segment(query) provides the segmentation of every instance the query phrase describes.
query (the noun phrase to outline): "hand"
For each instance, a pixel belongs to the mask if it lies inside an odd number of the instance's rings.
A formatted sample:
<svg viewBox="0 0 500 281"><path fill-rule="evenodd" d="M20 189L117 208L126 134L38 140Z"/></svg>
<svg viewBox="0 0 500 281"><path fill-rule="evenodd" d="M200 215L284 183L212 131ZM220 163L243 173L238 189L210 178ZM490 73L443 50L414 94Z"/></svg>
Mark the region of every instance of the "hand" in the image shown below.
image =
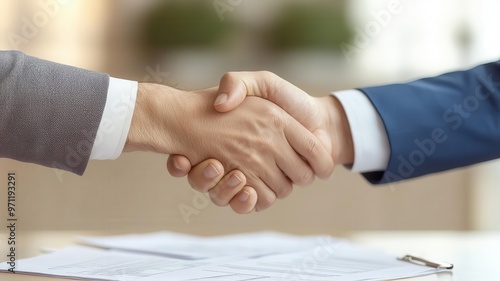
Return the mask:
<svg viewBox="0 0 500 281"><path fill-rule="evenodd" d="M276 199L286 197L292 191L292 183L307 184L313 180L314 174L329 175L333 169L331 158L316 137L280 108L270 102L256 98L250 98L241 103L238 110L222 114L211 108L217 93L217 88L208 89L196 92L183 92L164 86L152 84L140 84L133 119L124 151L136 150L185 155L190 163L198 164L204 159L213 158L223 162L203 167L208 169L207 175L215 176L221 167L227 171L232 171L220 182L224 182L224 189L210 188L206 185L195 187L202 192L210 192L213 201L220 206L238 195L238 201L254 206L258 210L262 210L270 206ZM245 187L246 182L253 188Z"/></svg>
<svg viewBox="0 0 500 281"><path fill-rule="evenodd" d="M328 151L336 164L353 164L354 150L349 126L342 106L335 97L329 96L318 98L311 97L303 91L272 73L266 72L234 72L225 74L221 79L218 97L214 107L221 112L228 112L235 108L248 96L256 96L270 100L282 108L314 134ZM194 188L206 185L216 189L216 193L227 189L225 178L220 181L224 172L221 168L218 177L209 178L204 175L201 168L209 163L217 166L217 160L210 159L191 169L191 165L188 160L180 155L170 156L166 166L172 175L180 177L189 173L188 179ZM242 213L251 208L248 203L243 203L236 201L230 201L229 203L235 212Z"/></svg>

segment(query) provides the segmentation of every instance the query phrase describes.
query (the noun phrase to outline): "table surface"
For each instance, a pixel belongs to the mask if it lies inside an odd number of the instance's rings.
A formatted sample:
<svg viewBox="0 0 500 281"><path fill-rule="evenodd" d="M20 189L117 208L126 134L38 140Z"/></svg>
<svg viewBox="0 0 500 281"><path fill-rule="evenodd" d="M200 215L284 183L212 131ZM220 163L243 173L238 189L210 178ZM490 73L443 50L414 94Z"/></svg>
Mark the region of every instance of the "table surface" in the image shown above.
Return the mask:
<svg viewBox="0 0 500 281"><path fill-rule="evenodd" d="M453 273L446 272L422 277L405 279L415 281L448 280L459 281L482 280L500 280L500 232L429 232L413 231L403 232L386 231L382 232L357 232L334 236L346 238L356 243L383 250L398 256L410 253L434 260L454 263ZM118 233L91 232L87 231L36 231L32 232L24 232L16 237L18 248L17 255L19 259L39 255L41 248L61 248L75 243L75 237L85 235L103 235L110 234L114 235ZM18 281L46 281L65 280L69 279L43 277L6 273L0 273L0 280ZM6 245L6 240L0 240L1 245ZM3 252L0 261L6 260Z"/></svg>

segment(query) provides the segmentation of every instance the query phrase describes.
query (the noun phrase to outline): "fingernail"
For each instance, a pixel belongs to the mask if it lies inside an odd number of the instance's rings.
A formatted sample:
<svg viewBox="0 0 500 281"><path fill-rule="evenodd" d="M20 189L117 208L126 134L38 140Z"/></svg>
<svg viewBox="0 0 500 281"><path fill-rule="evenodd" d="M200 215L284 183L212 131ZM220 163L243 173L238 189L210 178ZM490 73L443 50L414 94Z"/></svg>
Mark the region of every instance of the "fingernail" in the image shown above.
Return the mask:
<svg viewBox="0 0 500 281"><path fill-rule="evenodd" d="M232 187L235 187L239 185L242 181L236 174L234 174L229 178L228 183L228 185Z"/></svg>
<svg viewBox="0 0 500 281"><path fill-rule="evenodd" d="M214 105L219 105L225 103L227 101L228 95L224 93L219 95L218 96L215 101Z"/></svg>
<svg viewBox="0 0 500 281"><path fill-rule="evenodd" d="M243 202L247 201L250 195L247 191L244 191L244 193L243 191L239 197L239 200Z"/></svg>
<svg viewBox="0 0 500 281"><path fill-rule="evenodd" d="M181 170L181 168L177 161L176 160L172 161L174 162L174 166L177 170Z"/></svg>
<svg viewBox="0 0 500 281"><path fill-rule="evenodd" d="M219 175L219 173L213 164L209 164L204 170L204 175L208 178L214 178Z"/></svg>

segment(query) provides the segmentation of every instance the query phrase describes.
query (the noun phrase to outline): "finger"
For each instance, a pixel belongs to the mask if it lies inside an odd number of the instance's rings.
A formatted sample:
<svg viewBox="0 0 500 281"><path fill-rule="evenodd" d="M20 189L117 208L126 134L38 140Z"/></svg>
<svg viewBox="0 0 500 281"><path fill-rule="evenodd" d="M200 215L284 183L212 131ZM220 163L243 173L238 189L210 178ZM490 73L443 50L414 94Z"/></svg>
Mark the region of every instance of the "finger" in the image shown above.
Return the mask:
<svg viewBox="0 0 500 281"><path fill-rule="evenodd" d="M218 96L214 105L219 112L227 112L233 110L244 100L246 96L257 96L268 100L276 104L298 120L302 124L306 125L309 117L308 114L293 114L298 112L302 112L306 109L315 108L314 99L304 91L273 73L266 71L258 72L229 72L224 74L220 81L219 85Z"/></svg>
<svg viewBox="0 0 500 281"><path fill-rule="evenodd" d="M291 117L285 129L285 135L288 141L295 151L303 157L309 164L312 168L314 172L319 178L326 179L333 173L334 165L332 157L316 137L295 120L294 121Z"/></svg>
<svg viewBox="0 0 500 281"><path fill-rule="evenodd" d="M229 72L224 74L220 81L219 85L218 94L214 104L215 109L221 112L227 112L232 110L242 103L249 92L246 90L244 81L239 73Z"/></svg>
<svg viewBox="0 0 500 281"><path fill-rule="evenodd" d="M242 190L235 196L231 199L229 203L233 211L239 214L247 214L253 211L255 208L258 197L255 189L249 186L244 186Z"/></svg>
<svg viewBox="0 0 500 281"><path fill-rule="evenodd" d="M285 130L286 144L284 145L277 145L279 150L274 153L276 163L280 170L295 184L303 186L308 185L314 181L314 172L306 160L294 150L289 141ZM303 128L300 124L297 126L297 122L285 113L278 117L277 123L282 123L285 128L288 123L298 127L299 133L308 133L307 129ZM279 194L277 198L284 198L289 194Z"/></svg>
<svg viewBox="0 0 500 281"><path fill-rule="evenodd" d="M224 169L222 164L218 161L214 159L210 159L202 162L192 168L188 175L188 181L192 188L200 192L205 193L215 186L224 175Z"/></svg>
<svg viewBox="0 0 500 281"><path fill-rule="evenodd" d="M274 166L274 168L268 168L264 170L262 174L259 175L260 179L254 180L249 180L247 176L247 181L248 185L253 186L257 194L258 198L256 205L256 211L262 211L268 208L273 205L277 198L283 198L287 196L292 191L293 187L292 183L283 173L278 167L279 166Z"/></svg>
<svg viewBox="0 0 500 281"><path fill-rule="evenodd" d="M299 157L292 147L288 146L286 147L281 147L279 152L275 154L276 167L275 165L273 169L266 168L259 176L264 184L258 182L248 181L248 184L254 187L258 195L257 208L257 212L266 209L274 203L277 198L282 199L290 195L293 189L293 178L302 184L306 184L307 182L311 182L314 177L313 172L305 161ZM300 179L295 173L300 170L305 170L307 179ZM272 191L272 195L269 191Z"/></svg>
<svg viewBox="0 0 500 281"><path fill-rule="evenodd" d="M301 186L306 186L312 183L315 177L314 172L307 162L302 158L294 151L290 153L286 154L278 154L276 158L276 163L286 176L295 184ZM285 197L277 197L281 199ZM281 194L286 196L287 194Z"/></svg>
<svg viewBox="0 0 500 281"><path fill-rule="evenodd" d="M180 155L169 155L167 162L167 169L170 174L171 175L175 177L183 177L187 175L191 169L191 164L189 160L185 157Z"/></svg>
<svg viewBox="0 0 500 281"><path fill-rule="evenodd" d="M218 206L227 206L232 198L242 190L246 183L246 178L242 172L238 170L234 170L229 173L220 180L209 192L210 197L213 203Z"/></svg>

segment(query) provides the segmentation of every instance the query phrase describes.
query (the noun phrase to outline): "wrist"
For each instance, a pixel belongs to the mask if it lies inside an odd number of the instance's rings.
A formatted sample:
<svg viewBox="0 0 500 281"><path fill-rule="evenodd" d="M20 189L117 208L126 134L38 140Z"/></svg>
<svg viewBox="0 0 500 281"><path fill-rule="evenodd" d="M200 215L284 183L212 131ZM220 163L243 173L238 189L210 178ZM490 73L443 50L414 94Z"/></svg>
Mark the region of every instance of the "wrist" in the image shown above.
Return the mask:
<svg viewBox="0 0 500 281"><path fill-rule="evenodd" d="M164 153L169 153L175 150L172 129L172 125L175 121L175 116L177 105L179 101L176 97L181 91L173 88L157 84L139 83L136 102L130 128L123 152L140 151L150 151ZM168 110L164 109L168 106Z"/></svg>
<svg viewBox="0 0 500 281"><path fill-rule="evenodd" d="M327 96L322 98L327 109L330 126L331 130L330 133L332 144L332 157L336 165L352 165L354 162L354 147L352 135L346 113L342 105L336 97L332 96Z"/></svg>

